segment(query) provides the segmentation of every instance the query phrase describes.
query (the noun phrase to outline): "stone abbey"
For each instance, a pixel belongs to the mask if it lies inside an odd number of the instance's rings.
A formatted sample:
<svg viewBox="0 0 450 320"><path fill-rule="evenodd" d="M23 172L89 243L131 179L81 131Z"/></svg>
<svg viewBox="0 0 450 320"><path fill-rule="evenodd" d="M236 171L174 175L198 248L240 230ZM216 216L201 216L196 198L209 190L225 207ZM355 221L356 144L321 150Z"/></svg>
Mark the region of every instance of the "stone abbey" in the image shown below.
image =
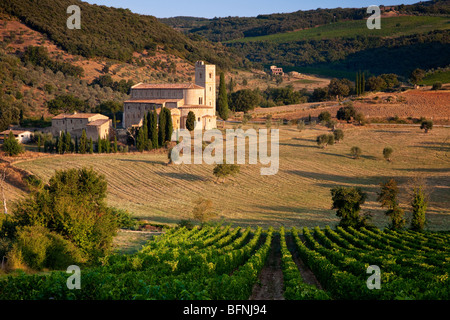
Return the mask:
<svg viewBox="0 0 450 320"><path fill-rule="evenodd" d="M195 115L196 121L196 129L208 130L216 128L216 70L215 65L208 65L201 61L195 63L195 83L169 84L149 84L139 83L131 88L131 99L124 102L123 127L142 126L144 116L155 108L159 116L162 107L168 108L171 112L174 129L185 129L188 114L191 110Z"/></svg>

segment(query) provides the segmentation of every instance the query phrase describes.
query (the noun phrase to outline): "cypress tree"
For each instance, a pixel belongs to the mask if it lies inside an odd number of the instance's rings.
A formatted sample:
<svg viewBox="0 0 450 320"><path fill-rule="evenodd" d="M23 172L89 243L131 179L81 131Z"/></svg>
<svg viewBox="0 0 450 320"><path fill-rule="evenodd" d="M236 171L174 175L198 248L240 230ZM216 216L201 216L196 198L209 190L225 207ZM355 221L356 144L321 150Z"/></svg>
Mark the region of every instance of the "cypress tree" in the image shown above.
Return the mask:
<svg viewBox="0 0 450 320"><path fill-rule="evenodd" d="M83 129L79 144L79 153L81 154L85 154L87 151L87 136L85 130Z"/></svg>
<svg viewBox="0 0 450 320"><path fill-rule="evenodd" d="M163 110L163 108L162 107L159 116L158 135L158 142L159 146L164 146L164 144L166 140L165 134L166 130L166 114Z"/></svg>
<svg viewBox="0 0 450 320"><path fill-rule="evenodd" d="M97 151L99 154L102 153L102 139L99 137L97 141Z"/></svg>
<svg viewBox="0 0 450 320"><path fill-rule="evenodd" d="M158 148L158 116L156 111L155 108L151 114L151 121L149 121L149 125L151 126L151 132L149 129L149 135L151 136L150 138L152 145L153 148Z"/></svg>
<svg viewBox="0 0 450 320"><path fill-rule="evenodd" d="M145 148L145 143L146 139L145 134L145 130L142 128L140 128L138 132L137 138L136 141L136 146L139 152L143 152Z"/></svg>
<svg viewBox="0 0 450 320"><path fill-rule="evenodd" d="M79 147L78 138L79 137L75 136L75 146L74 151L75 153L79 153Z"/></svg>
<svg viewBox="0 0 450 320"><path fill-rule="evenodd" d="M359 83L360 78L360 74L359 70L356 74L355 89L357 97L358 96L360 95L360 81Z"/></svg>
<svg viewBox="0 0 450 320"><path fill-rule="evenodd" d="M117 153L118 151L118 145L117 138L115 135L114 140L113 149L113 153Z"/></svg>
<svg viewBox="0 0 450 320"><path fill-rule="evenodd" d="M68 153L73 151L71 135L70 136L70 132L66 132L64 142L64 151Z"/></svg>
<svg viewBox="0 0 450 320"><path fill-rule="evenodd" d="M39 134L37 143L38 151L39 152L41 152L41 148L42 144L41 140L41 136Z"/></svg>
<svg viewBox="0 0 450 320"><path fill-rule="evenodd" d="M148 130L148 119L147 115L144 115L143 125L141 129L143 130L143 140L144 148L148 150L149 148Z"/></svg>
<svg viewBox="0 0 450 320"><path fill-rule="evenodd" d="M61 132L59 138L58 136L57 145L57 150L58 154L63 154L64 152L64 140L65 136L64 132Z"/></svg>
<svg viewBox="0 0 450 320"><path fill-rule="evenodd" d="M189 131L193 131L195 128L195 115L191 110L188 114L186 122L186 127Z"/></svg>
<svg viewBox="0 0 450 320"><path fill-rule="evenodd" d="M93 141L92 138L90 138L88 144L89 149L89 153L92 154L94 153Z"/></svg>
<svg viewBox="0 0 450 320"><path fill-rule="evenodd" d="M219 94L217 102L217 110L219 115L221 119L226 120L228 119L229 115L228 96L226 88L225 78L223 73L222 71L220 75Z"/></svg>
<svg viewBox="0 0 450 320"><path fill-rule="evenodd" d="M171 141L172 136L173 132L173 123L170 109L166 108L164 108L166 122L165 131L165 140L167 141Z"/></svg>
<svg viewBox="0 0 450 320"><path fill-rule="evenodd" d="M363 95L365 92L365 80L364 71L361 76L361 91Z"/></svg>

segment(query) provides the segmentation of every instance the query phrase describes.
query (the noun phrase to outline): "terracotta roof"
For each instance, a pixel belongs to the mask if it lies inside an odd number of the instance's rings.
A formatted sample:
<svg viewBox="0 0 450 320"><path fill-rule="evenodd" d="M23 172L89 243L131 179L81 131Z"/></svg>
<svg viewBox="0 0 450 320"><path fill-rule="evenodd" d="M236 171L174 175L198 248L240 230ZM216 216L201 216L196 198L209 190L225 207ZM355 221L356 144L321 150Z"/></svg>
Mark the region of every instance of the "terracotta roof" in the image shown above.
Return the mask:
<svg viewBox="0 0 450 320"><path fill-rule="evenodd" d="M177 108L184 109L211 109L215 108L213 106L201 105L182 105L184 106L180 106Z"/></svg>
<svg viewBox="0 0 450 320"><path fill-rule="evenodd" d="M141 83L132 87L132 89L203 89L205 88L192 83L171 84L147 84Z"/></svg>
<svg viewBox="0 0 450 320"><path fill-rule="evenodd" d="M56 116L51 119L88 119L95 116L100 116L105 118L103 119L109 118L105 116L97 113L78 113L74 114L61 114Z"/></svg>
<svg viewBox="0 0 450 320"><path fill-rule="evenodd" d="M110 121L110 119L98 119L100 120L96 120L91 122L86 125L88 126L100 126Z"/></svg>
<svg viewBox="0 0 450 320"><path fill-rule="evenodd" d="M144 103L155 104L171 102L179 102L183 100L184 99L149 99L145 100L128 100L124 102L127 103Z"/></svg>
<svg viewBox="0 0 450 320"><path fill-rule="evenodd" d="M1 131L0 135L9 135L10 131L12 131L14 135L18 135L23 133L27 133L27 132L31 133L30 131L22 130L6 130L2 132Z"/></svg>

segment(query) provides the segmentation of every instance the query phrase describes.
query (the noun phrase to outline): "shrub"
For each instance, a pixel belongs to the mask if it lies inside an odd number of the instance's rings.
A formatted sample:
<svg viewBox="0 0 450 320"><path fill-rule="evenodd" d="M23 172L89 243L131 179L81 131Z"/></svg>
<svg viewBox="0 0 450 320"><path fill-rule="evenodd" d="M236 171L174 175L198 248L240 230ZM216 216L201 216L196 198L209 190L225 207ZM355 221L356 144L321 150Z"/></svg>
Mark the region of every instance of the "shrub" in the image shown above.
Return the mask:
<svg viewBox="0 0 450 320"><path fill-rule="evenodd" d="M432 90L440 90L442 87L442 82L438 82L440 81L433 83Z"/></svg>
<svg viewBox="0 0 450 320"><path fill-rule="evenodd" d="M321 122L329 122L331 119L331 114L327 111L323 111L319 114L318 119Z"/></svg>
<svg viewBox="0 0 450 320"><path fill-rule="evenodd" d="M354 159L359 159L360 155L362 154L362 150L357 146L355 146L351 148L350 152L351 154Z"/></svg>
<svg viewBox="0 0 450 320"><path fill-rule="evenodd" d="M360 227L367 226L367 216L360 216L361 205L365 202L367 195L359 188L352 187L348 188L344 187L337 187L332 189L331 188L332 202L333 200L332 209L337 209L336 215L341 218L339 225L344 226Z"/></svg>
<svg viewBox="0 0 450 320"><path fill-rule="evenodd" d="M337 142L338 142L342 141L344 137L344 133L343 130L339 129L337 129L333 132L336 143Z"/></svg>
<svg viewBox="0 0 450 320"><path fill-rule="evenodd" d="M224 182L226 177L230 176L230 175L234 176L240 172L240 169L238 165L223 163L225 164L218 164L214 167L213 172L213 173L218 179L222 178Z"/></svg>
<svg viewBox="0 0 450 320"><path fill-rule="evenodd" d="M426 132L424 133L428 133L429 130L432 130L433 126L433 121L431 120L424 120L421 122L421 126L420 128Z"/></svg>
<svg viewBox="0 0 450 320"><path fill-rule="evenodd" d="M137 219L133 218L132 214L125 210L116 208L109 208L110 212L115 218L117 222L118 227L124 229L137 230L138 224Z"/></svg>
<svg viewBox="0 0 450 320"><path fill-rule="evenodd" d="M318 136L316 140L319 147L324 148L325 148L328 143L329 139L327 134L322 134Z"/></svg>
<svg viewBox="0 0 450 320"><path fill-rule="evenodd" d="M200 198L193 202L193 209L192 214L194 219L198 220L202 225L216 215L216 214L213 210L213 204L211 200L209 199L204 198Z"/></svg>
<svg viewBox="0 0 450 320"><path fill-rule="evenodd" d="M390 147L385 147L383 150L383 154L384 158L388 161L391 161L391 157L393 153L393 149Z"/></svg>
<svg viewBox="0 0 450 320"><path fill-rule="evenodd" d="M24 148L23 147L16 139L12 131L10 131L9 135L5 139L2 148L5 153L10 156L16 156L24 152Z"/></svg>
<svg viewBox="0 0 450 320"><path fill-rule="evenodd" d="M427 198L424 192L422 187L416 187L413 191L413 198L411 202L412 210L412 214L411 229L417 231L421 231L425 228L426 220L426 212L428 204Z"/></svg>

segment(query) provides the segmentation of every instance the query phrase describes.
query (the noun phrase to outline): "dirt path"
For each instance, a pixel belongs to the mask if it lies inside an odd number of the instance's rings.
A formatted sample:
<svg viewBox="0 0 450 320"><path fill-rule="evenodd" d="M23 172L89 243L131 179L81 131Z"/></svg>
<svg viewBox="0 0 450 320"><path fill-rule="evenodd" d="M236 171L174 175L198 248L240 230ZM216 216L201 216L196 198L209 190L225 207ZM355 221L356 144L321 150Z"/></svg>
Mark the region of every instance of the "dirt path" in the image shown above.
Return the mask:
<svg viewBox="0 0 450 320"><path fill-rule="evenodd" d="M296 264L300 272L304 282L308 284L316 286L318 289L322 289L322 287L317 279L313 273L305 264L300 258L298 254L298 252L295 248L295 245L293 237L291 233L286 233L286 242L287 246L291 253L293 257L293 260Z"/></svg>
<svg viewBox="0 0 450 320"><path fill-rule="evenodd" d="M280 241L279 234L275 234L272 241L272 244L269 255L266 265L262 270L259 277L259 283L254 286L252 296L251 294L250 300L284 300L283 291L283 275L281 267L281 260Z"/></svg>

